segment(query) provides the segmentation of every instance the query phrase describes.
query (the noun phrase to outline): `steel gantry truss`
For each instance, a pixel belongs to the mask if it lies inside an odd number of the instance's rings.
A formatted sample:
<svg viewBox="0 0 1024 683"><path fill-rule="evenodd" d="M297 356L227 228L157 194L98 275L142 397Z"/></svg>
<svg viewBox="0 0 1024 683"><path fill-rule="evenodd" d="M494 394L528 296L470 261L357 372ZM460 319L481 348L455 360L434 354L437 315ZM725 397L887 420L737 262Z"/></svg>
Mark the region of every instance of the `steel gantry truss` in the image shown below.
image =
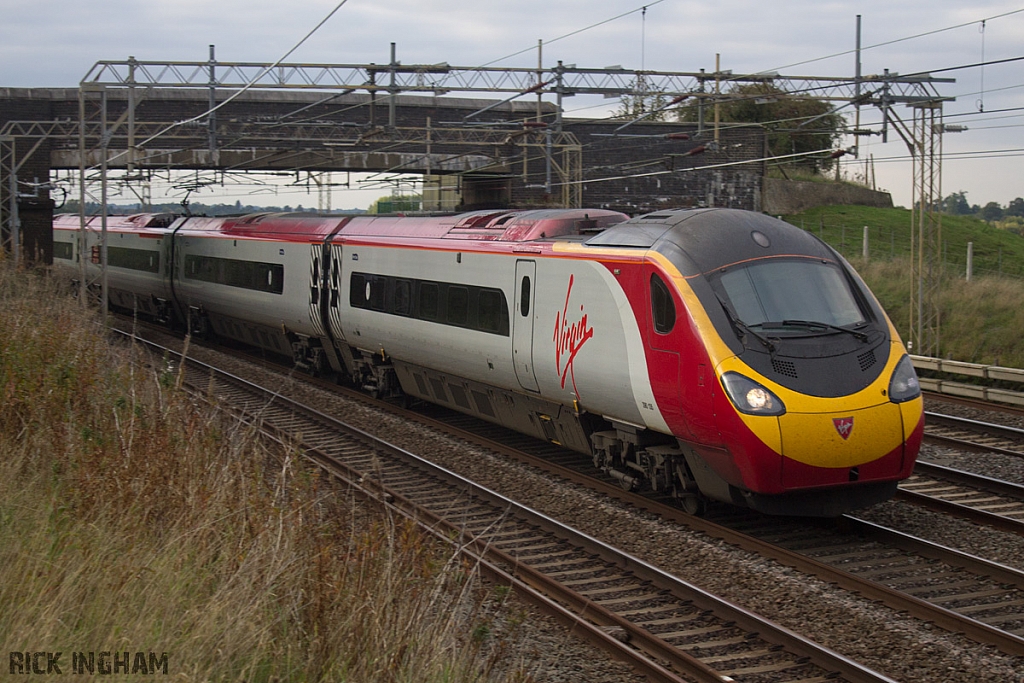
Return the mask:
<svg viewBox="0 0 1024 683"><path fill-rule="evenodd" d="M33 193L23 192L23 183L19 182L18 173L26 160L33 156L44 142L56 135L53 122L28 122L8 121L0 131L0 236L2 243L2 248L10 252L15 264L19 263L21 256L20 232L21 225L18 211L18 200L24 198L36 199L41 188L33 187ZM29 147L23 150L20 160L17 153L19 139ZM75 123L68 122L72 127Z"/></svg>
<svg viewBox="0 0 1024 683"><path fill-rule="evenodd" d="M430 167L434 149L448 145L474 145L482 148L481 161L473 170L510 174L500 161L498 149L512 144L546 161L545 191L550 197L557 183L562 205L579 206L582 194L582 156L579 141L563 130L563 101L567 97L589 95L616 97L656 95L679 102L692 97L701 106L739 97L722 89L723 84L770 83L774 96L812 98L836 103L836 110L849 105L881 108L885 127L892 121L914 154L916 272L933 263L942 237L934 210L941 185L941 129L922 121L907 129L891 109L896 104L911 105L918 114L941 118L941 98L935 85L954 81L921 74L902 76L887 71L880 75L860 75L850 78L781 75L776 73L734 74L728 71L667 72L613 68L581 68L560 62L548 68L462 67L445 63L404 65L397 60L393 43L389 64L341 64L217 62L212 47L207 62L125 60L97 62L82 79L79 90L79 121L19 123L0 132L0 175L0 186L16 188L13 139L46 136L78 141L83 206L91 176L98 167L105 194L105 168L116 154L116 163L131 172L147 167L175 167L172 150L191 150L191 160L202 158L215 167L227 141L300 141L327 150L370 144L415 146ZM324 102L345 93L369 92L371 109L379 101L388 107L387 123L359 127L320 122L235 122L210 111L194 119L175 123L135 121L136 105L160 88L190 89L209 93L210 108L242 91L292 90L324 92ZM396 126L395 105L399 94L427 94L437 97L457 93L506 94L506 102L528 94L538 94L537 118L524 117L516 131L466 115L462 126L403 128ZM921 313L912 328L917 352L938 345L938 309L932 314ZM127 108L111 123L106 119L107 95L112 91L127 91ZM16 216L16 202L1 193L0 223L8 236ZM915 302L934 295L939 279L928 275ZM555 107L542 115L538 101L545 95L556 98ZM922 337L922 328L935 327L934 341ZM326 170L306 158L302 170ZM391 171L409 170L405 161Z"/></svg>
<svg viewBox="0 0 1024 683"><path fill-rule="evenodd" d="M913 104L913 122L909 125L891 111L886 112L887 119L903 139L913 158L913 184L911 222L911 242L909 348L915 354L938 357L941 347L941 321L942 243L941 214L942 138L944 130L941 99Z"/></svg>
<svg viewBox="0 0 1024 683"><path fill-rule="evenodd" d="M856 99L868 100L884 91L893 103L936 98L936 94L929 86L935 82L950 82L925 75L902 77L897 74L868 75L857 78L840 78L809 76L784 76L774 73L735 75L731 72L683 72L641 71L618 68L582 68L564 65L561 61L554 68L459 67L444 63L429 65L404 65L395 61L385 65L269 64L234 62L169 62L141 61L130 58L125 61L98 61L82 80L83 85L110 87L137 87L210 88L211 67L216 70L216 88L286 89L362 91L376 93L421 93L439 96L457 92L502 93L552 93L562 96L584 95L621 96L636 93L638 79L645 84L646 91L670 96L685 95L713 97L704 84L720 81L740 83L771 83L783 91L829 101L852 102Z"/></svg>
<svg viewBox="0 0 1024 683"><path fill-rule="evenodd" d="M0 134L0 227L3 244L0 246L11 253L15 264L19 264L20 254L20 222L18 217L17 190L16 145L15 138L9 135Z"/></svg>

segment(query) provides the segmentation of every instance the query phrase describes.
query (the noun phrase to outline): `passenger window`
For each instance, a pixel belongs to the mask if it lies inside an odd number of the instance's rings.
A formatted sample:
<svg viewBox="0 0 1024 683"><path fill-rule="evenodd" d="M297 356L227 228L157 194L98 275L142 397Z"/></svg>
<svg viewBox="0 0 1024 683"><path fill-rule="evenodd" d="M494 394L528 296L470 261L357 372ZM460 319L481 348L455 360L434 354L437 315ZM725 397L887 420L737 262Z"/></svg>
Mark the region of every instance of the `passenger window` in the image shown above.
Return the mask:
<svg viewBox="0 0 1024 683"><path fill-rule="evenodd" d="M466 325L468 318L468 288L459 286L449 286L447 297L447 322L454 325L462 326Z"/></svg>
<svg viewBox="0 0 1024 683"><path fill-rule="evenodd" d="M330 267L331 277L331 286L329 287L330 295L330 306L337 309L340 296L338 285L338 262L334 261L331 265L325 267Z"/></svg>
<svg viewBox="0 0 1024 683"><path fill-rule="evenodd" d="M365 277L361 274L357 273L353 273L350 282L350 306L354 308L367 308L365 290L366 284Z"/></svg>
<svg viewBox="0 0 1024 683"><path fill-rule="evenodd" d="M433 321L437 319L438 314L439 288L436 283L425 283L420 283L417 318Z"/></svg>
<svg viewBox="0 0 1024 683"><path fill-rule="evenodd" d="M411 287L411 282L408 280L400 279L395 281L394 300L394 313L405 316L410 314L411 304L411 299L410 295Z"/></svg>
<svg viewBox="0 0 1024 683"><path fill-rule="evenodd" d="M521 303L520 307L522 317L528 317L530 310L530 305L531 283L529 276L524 276L522 280L521 293Z"/></svg>
<svg viewBox="0 0 1024 683"><path fill-rule="evenodd" d="M655 330L659 333L664 334L670 333L675 324L676 314L674 303L670 292L667 286L657 274L653 274L651 278L651 304Z"/></svg>
<svg viewBox="0 0 1024 683"><path fill-rule="evenodd" d="M367 280L367 298L372 309L378 311L384 311L386 307L386 296L387 278L377 276Z"/></svg>
<svg viewBox="0 0 1024 683"><path fill-rule="evenodd" d="M501 290L481 289L478 294L477 319L477 327L482 331L497 333L501 331L502 313L502 295Z"/></svg>

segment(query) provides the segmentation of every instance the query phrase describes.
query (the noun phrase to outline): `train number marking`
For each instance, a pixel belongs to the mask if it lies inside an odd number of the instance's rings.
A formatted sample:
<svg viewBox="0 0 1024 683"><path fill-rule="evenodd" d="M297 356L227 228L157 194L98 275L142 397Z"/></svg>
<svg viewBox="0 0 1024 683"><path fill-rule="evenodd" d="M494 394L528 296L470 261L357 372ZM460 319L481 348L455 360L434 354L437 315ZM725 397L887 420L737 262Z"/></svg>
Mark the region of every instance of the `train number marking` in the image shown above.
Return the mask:
<svg viewBox="0 0 1024 683"><path fill-rule="evenodd" d="M584 305L580 305L580 319L570 324L567 314L572 289L575 276L571 274L569 280L563 311L556 314L553 339L555 343L556 359L556 370L560 373L561 387L565 388L567 375L571 377L574 392L578 396L576 389L574 373L574 359L586 342L594 337L594 328L588 324L588 317L584 310Z"/></svg>

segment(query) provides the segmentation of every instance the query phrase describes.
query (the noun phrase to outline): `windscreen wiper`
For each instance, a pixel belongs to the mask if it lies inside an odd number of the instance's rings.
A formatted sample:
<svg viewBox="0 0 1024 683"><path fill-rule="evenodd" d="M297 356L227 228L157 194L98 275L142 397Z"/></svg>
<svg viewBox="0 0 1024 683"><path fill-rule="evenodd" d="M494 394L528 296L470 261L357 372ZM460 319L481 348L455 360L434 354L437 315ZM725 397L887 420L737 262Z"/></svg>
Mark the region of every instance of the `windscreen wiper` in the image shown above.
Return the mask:
<svg viewBox="0 0 1024 683"><path fill-rule="evenodd" d="M776 350L775 343L768 337L766 337L754 331L736 315L725 301L719 299L721 305L729 321L736 331L738 336L743 336L750 335L756 339L769 350L770 354L774 354Z"/></svg>
<svg viewBox="0 0 1024 683"><path fill-rule="evenodd" d="M851 335L863 342L867 343L869 339L868 335L862 332L844 327L825 322L787 319L780 322L764 322L756 324L763 329L789 327L819 328L825 330L831 330L846 333Z"/></svg>

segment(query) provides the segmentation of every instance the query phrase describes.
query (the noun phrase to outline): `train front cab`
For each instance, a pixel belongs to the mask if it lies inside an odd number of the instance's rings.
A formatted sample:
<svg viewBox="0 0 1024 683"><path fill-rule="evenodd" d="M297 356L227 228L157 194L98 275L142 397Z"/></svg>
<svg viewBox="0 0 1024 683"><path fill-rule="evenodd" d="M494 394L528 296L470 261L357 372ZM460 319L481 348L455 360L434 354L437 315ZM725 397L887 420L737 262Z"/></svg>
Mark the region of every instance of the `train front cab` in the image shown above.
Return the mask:
<svg viewBox="0 0 1024 683"><path fill-rule="evenodd" d="M899 481L910 476L923 431L923 407L913 368L895 329L865 285L840 255L812 235L766 215L730 210L680 212L653 248L679 270L678 290L692 316L713 374L711 399L686 406L694 441L682 444L693 476L704 495L774 514L833 516L891 498ZM701 429L697 416L715 429Z"/></svg>
<svg viewBox="0 0 1024 683"><path fill-rule="evenodd" d="M899 481L911 475L923 432L923 406L910 362L897 340L886 366L871 385L852 395L827 399L806 396L760 377L758 382L738 383L736 378L752 376L750 369L733 356L718 367L722 390L716 397L717 422L730 449L731 471L739 475L738 486L730 486L730 499L765 513L819 516L835 516L890 499L895 492ZM749 404L766 405L773 414L756 414Z"/></svg>

